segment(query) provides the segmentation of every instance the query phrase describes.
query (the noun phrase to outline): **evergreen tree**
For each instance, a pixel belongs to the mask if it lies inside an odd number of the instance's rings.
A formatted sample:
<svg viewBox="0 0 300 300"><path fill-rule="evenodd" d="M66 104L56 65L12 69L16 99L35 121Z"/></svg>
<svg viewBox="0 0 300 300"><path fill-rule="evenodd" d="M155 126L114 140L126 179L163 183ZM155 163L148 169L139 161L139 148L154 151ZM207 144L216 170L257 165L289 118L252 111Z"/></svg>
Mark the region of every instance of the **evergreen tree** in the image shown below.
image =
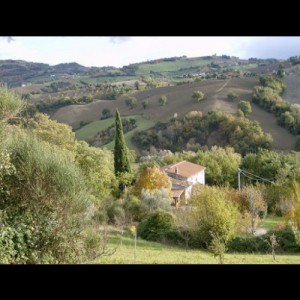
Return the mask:
<svg viewBox="0 0 300 300"><path fill-rule="evenodd" d="M116 130L115 137L114 156L114 160L115 174L118 176L122 174L123 173L130 173L131 171L129 160L127 154L127 149L123 131L121 118L119 113L117 109L116 111L116 117L115 124Z"/></svg>

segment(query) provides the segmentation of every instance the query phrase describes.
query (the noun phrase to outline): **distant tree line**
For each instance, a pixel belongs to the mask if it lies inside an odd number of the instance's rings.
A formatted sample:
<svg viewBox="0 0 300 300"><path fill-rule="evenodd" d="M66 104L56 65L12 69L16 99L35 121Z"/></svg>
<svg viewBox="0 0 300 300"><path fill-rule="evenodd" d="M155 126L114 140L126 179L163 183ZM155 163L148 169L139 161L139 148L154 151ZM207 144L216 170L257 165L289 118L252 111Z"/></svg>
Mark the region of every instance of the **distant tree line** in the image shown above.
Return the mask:
<svg viewBox="0 0 300 300"><path fill-rule="evenodd" d="M253 102L257 104L267 111L275 114L278 120L278 124L286 128L293 134L300 137L300 104L292 104L282 99L280 95L284 92L285 87L281 80L273 77L261 77L260 82L262 86L258 86L254 87L253 96Z"/></svg>
<svg viewBox="0 0 300 300"><path fill-rule="evenodd" d="M157 123L153 128L135 134L133 138L139 145L143 149L147 149L152 145L159 149L168 149L172 151L191 150L195 150L205 146L210 143L222 146L232 146L238 152L244 155L250 152L257 152L259 148L271 149L273 140L270 134L265 134L257 121L251 121L245 118L238 118L226 113L212 111L205 115L200 112L191 112L179 119L173 118L167 123ZM216 140L210 141L214 135Z"/></svg>

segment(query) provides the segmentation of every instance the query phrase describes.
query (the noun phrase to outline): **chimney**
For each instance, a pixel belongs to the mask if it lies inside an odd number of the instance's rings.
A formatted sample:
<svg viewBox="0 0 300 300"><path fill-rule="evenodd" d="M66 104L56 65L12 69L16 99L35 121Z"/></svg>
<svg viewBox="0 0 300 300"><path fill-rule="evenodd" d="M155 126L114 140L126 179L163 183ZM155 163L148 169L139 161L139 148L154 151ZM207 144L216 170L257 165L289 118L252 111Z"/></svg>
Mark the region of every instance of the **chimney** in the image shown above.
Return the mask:
<svg viewBox="0 0 300 300"><path fill-rule="evenodd" d="M178 174L179 172L179 171L178 167L175 167L175 173Z"/></svg>

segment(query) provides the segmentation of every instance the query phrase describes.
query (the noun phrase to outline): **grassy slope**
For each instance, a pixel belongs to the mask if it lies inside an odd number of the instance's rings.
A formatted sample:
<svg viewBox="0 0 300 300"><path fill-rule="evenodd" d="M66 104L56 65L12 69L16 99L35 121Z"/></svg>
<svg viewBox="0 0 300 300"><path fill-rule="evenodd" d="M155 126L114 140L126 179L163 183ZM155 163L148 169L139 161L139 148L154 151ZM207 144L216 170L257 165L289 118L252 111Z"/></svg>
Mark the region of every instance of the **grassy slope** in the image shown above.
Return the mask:
<svg viewBox="0 0 300 300"><path fill-rule="evenodd" d="M208 252L201 250L190 250L186 251L184 248L171 246L153 242L149 242L138 238L137 245L137 264L215 264L219 262ZM271 254L225 254L225 264L300 264L300 255L276 255L276 261L273 262ZM133 239L131 235L126 235L123 239L123 248L120 247L120 236L115 233L110 237L109 247L117 248L115 254L109 257L101 257L92 263L119 264L134 264L133 251Z"/></svg>
<svg viewBox="0 0 300 300"><path fill-rule="evenodd" d="M110 118L110 119L95 121L87 125L76 131L76 138L79 140L88 140L97 134L97 132L101 131L106 129L113 124L115 120L114 118ZM127 119L131 118L135 118L137 122L138 127L135 129L125 134L126 143L128 148L132 150L136 150L136 146L132 143L131 138L136 131L139 130L144 130L149 128L153 126L154 122L150 120L145 119L142 117L138 115L133 115L132 116L128 116L124 117ZM114 142L111 142L104 146L105 147L111 150L112 150L114 146Z"/></svg>
<svg viewBox="0 0 300 300"><path fill-rule="evenodd" d="M200 67L201 66L207 65L211 63L211 60L195 59L194 60L188 59L184 59L180 60L167 62L162 62L155 64L142 64L138 66L138 70L136 72L137 75L146 75L150 74L150 71L164 73L162 74L167 74L168 72L172 72L177 71L182 68Z"/></svg>

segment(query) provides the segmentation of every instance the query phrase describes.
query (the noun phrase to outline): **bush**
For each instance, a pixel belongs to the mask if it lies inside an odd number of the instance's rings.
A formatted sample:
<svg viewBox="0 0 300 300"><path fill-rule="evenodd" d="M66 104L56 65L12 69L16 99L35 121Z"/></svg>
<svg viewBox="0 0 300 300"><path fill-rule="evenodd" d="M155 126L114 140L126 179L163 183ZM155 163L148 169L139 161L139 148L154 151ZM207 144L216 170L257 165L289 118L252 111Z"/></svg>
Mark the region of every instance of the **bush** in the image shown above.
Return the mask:
<svg viewBox="0 0 300 300"><path fill-rule="evenodd" d="M271 251L271 248L268 242L270 240L270 236L274 233L278 242L279 246L276 252L300 253L300 245L297 244L293 231L289 229L284 229L277 231L269 231L266 235L259 237L237 237L232 240L228 243L228 252L253 253L266 253Z"/></svg>
<svg viewBox="0 0 300 300"><path fill-rule="evenodd" d="M252 253L266 253L270 248L265 239L261 237L236 237L228 243L228 252Z"/></svg>
<svg viewBox="0 0 300 300"><path fill-rule="evenodd" d="M174 216L170 213L158 210L150 214L139 223L138 228L138 236L146 240L153 241L161 241L159 242L171 241L182 240L176 230Z"/></svg>
<svg viewBox="0 0 300 300"><path fill-rule="evenodd" d="M0 242L0 254L1 260L10 263L65 263L80 262L82 258L81 232L87 222L91 220L94 212L94 208L90 200L80 169L76 167L68 157L50 147L48 143L42 142L29 135L24 134L12 140L9 145L8 150L11 154L11 161L16 170L14 174L4 176L3 184L7 193L0 196L0 211L3 217L4 230L7 234ZM9 249L4 248L9 245Z"/></svg>
<svg viewBox="0 0 300 300"><path fill-rule="evenodd" d="M141 196L141 200L142 204L146 211L153 211L157 209L160 209L168 211L171 209L171 202L169 192L167 189L163 188L154 191L150 191L146 189L142 189Z"/></svg>

